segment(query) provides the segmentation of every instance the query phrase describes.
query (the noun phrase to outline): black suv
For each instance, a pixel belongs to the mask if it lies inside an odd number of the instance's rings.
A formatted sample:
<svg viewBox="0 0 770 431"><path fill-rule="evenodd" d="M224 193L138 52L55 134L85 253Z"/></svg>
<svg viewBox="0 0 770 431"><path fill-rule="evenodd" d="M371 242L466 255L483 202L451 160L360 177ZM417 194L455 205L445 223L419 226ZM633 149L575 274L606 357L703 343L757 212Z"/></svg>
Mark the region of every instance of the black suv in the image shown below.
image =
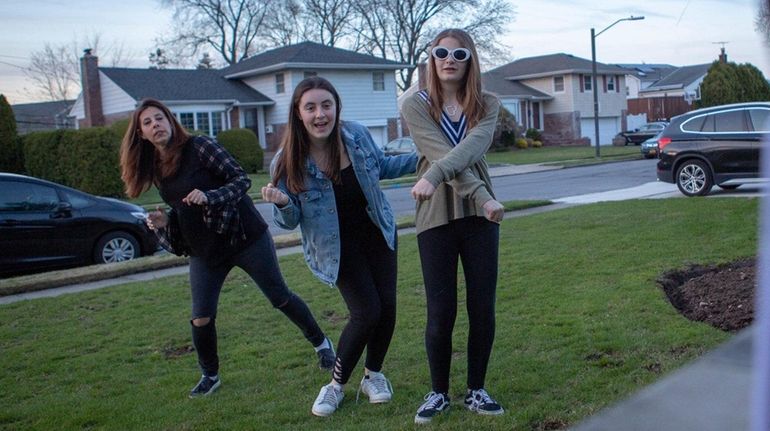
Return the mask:
<svg viewBox="0 0 770 431"><path fill-rule="evenodd" d="M759 177L759 147L766 145L764 141L770 134L770 102L752 102L711 107L697 110L675 117L665 129L658 140L658 151L660 160L657 164L657 176L659 180L676 184L681 192L687 196L702 196L708 194L714 185L727 189L733 189L742 184L763 182Z"/></svg>
<svg viewBox="0 0 770 431"><path fill-rule="evenodd" d="M27 176L5 173L0 173L0 277L96 263L120 262L155 253L158 241L145 224L146 211L138 206L114 199L94 196L59 184Z"/></svg>

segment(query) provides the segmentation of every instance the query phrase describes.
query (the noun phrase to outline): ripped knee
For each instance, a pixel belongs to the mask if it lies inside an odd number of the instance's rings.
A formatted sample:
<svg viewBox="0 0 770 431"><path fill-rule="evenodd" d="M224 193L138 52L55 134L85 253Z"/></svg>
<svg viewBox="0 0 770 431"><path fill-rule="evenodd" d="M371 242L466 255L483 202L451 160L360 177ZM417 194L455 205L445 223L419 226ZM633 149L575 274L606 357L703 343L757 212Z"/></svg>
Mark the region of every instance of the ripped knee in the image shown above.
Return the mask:
<svg viewBox="0 0 770 431"><path fill-rule="evenodd" d="M202 327L208 325L209 323L212 319L209 317L199 317L201 318L196 318L191 320L192 325L198 327Z"/></svg>

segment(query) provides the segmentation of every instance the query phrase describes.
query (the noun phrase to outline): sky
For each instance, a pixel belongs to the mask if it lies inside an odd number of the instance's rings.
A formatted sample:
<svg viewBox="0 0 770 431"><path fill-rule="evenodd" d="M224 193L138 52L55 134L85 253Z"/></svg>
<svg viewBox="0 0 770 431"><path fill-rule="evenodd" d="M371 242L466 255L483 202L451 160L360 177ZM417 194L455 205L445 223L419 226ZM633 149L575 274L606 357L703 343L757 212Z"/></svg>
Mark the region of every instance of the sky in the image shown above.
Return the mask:
<svg viewBox="0 0 770 431"><path fill-rule="evenodd" d="M618 0L603 2L592 0L508 0L515 6L515 17L500 36L510 53L509 57L500 59L499 65L521 58L563 52L587 59L591 58L591 27L598 33L619 19L631 16L645 16L644 20L619 22L595 38L597 61L604 63L663 63L678 66L709 63L716 59L723 42L730 62L754 64L770 79L770 56L754 26L758 0ZM34 86L22 71L29 63L30 53L43 50L46 43L54 45L71 44L99 34L101 48L123 46L124 59L120 66L145 68L149 66L148 54L158 46L153 42L170 29L172 12L161 5L160 0L134 0L130 2L111 0L1 0L0 5L0 94L4 94L11 104L46 100L33 94ZM109 66L109 59L100 57L100 64Z"/></svg>

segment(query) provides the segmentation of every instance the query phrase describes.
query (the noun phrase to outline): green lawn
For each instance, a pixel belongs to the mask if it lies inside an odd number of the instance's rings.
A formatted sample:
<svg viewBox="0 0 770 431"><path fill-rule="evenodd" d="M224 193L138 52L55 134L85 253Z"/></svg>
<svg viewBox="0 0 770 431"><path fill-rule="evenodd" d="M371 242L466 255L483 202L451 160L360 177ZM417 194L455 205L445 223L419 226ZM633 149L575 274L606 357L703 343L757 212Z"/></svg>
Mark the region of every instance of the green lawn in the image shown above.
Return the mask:
<svg viewBox="0 0 770 431"><path fill-rule="evenodd" d="M515 149L505 152L491 152L486 155L487 162L491 164L516 164L553 163L568 166L601 163L614 160L630 160L642 158L639 146L601 146L600 151L600 159L595 157L595 147L582 146L578 147L550 147L521 149Z"/></svg>
<svg viewBox="0 0 770 431"><path fill-rule="evenodd" d="M186 394L198 379L195 354L190 351L188 282L185 275L1 306L0 347L5 370L0 377L0 429L144 429L153 430L254 429L413 430L413 415L430 386L423 342L425 303L415 237L409 234L399 239L399 307L396 331L384 369L394 385L394 401L380 406L354 401L361 367L353 375L340 410L327 420L311 416L310 407L320 388L330 377L317 369L314 353L291 324L275 310L240 270L233 271L222 292L219 317L222 388L209 399L189 400ZM718 263L756 254L758 199L717 198L626 201L588 205L506 220L502 223L497 310L497 335L487 378L487 389L507 410L503 417L479 417L457 405L465 383L467 319L462 302L456 327L451 386L453 408L428 429L540 430L572 424L657 379L727 339L729 334L682 317L670 305L654 280L661 272L691 263ZM325 330L337 341L347 312L338 293L313 279L300 254L280 258L289 285L306 300Z"/></svg>

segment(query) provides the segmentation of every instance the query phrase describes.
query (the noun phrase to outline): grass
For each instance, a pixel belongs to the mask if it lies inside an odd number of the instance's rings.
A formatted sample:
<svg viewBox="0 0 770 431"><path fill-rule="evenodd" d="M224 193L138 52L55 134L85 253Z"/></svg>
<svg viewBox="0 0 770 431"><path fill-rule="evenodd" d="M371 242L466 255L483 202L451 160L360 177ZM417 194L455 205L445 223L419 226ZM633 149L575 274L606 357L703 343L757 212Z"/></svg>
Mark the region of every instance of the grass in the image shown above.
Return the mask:
<svg viewBox="0 0 770 431"><path fill-rule="evenodd" d="M3 317L0 327L0 349L3 359L0 429L176 429L336 429L413 429L413 414L430 386L424 347L425 303L415 235L399 238L398 323L384 369L396 389L393 402L383 405L354 402L361 364L352 377L341 409L328 419L312 418L309 409L319 389L330 377L317 369L314 354L295 328L271 306L240 269L232 271L223 288L218 315L223 386L212 398L188 401L186 394L198 379L195 354L190 349L188 280L182 276L0 306ZM487 418L469 413L457 404L465 387L467 319L461 299L456 328L450 393L455 407L426 429L540 430L567 426L628 395L727 339L729 335L704 324L690 321L677 314L653 280L663 271L693 263L719 263L756 254L758 199L641 200L592 204L503 221L501 235L496 339L487 377L487 389L508 409L503 417ZM300 254L280 259L289 286L307 301L323 328L337 341L347 313L338 292L313 279Z"/></svg>

